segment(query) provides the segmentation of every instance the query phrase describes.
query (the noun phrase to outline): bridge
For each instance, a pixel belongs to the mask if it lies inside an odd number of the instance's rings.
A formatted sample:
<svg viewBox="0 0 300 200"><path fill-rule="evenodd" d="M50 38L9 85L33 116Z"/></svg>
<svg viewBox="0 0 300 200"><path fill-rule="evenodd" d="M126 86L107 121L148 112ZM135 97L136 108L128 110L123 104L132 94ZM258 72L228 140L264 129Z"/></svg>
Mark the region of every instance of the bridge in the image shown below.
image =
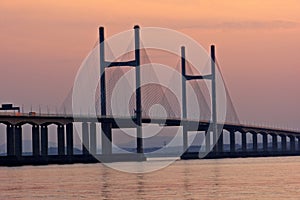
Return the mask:
<svg viewBox="0 0 300 200"><path fill-rule="evenodd" d="M169 102L165 100L152 99L149 104L148 99L155 94L159 94L162 89L152 85L155 89L147 90L141 83L141 53L140 30L139 26L134 26L134 60L124 61L106 61L105 56L105 48L109 45L105 43L103 26L99 28L99 52L100 84L97 88L99 99L95 101L100 104L99 113L95 113L96 118L86 114L60 114L52 115L43 113L31 115L20 113L0 113L0 123L6 125L6 140L7 147L5 156L0 156L0 165L35 165L46 164L87 163L125 161L142 161L146 160L144 149L143 124L152 124L164 127L181 127L182 147L181 159L196 159L200 157L208 158L278 156L285 156L300 155L300 132L275 128L244 125L237 121L220 123L218 117L217 78L218 74L216 65L215 46L211 45L210 54L210 73L205 75L193 74L188 73L187 67L189 63L186 59L186 51L184 46L180 46L181 54L180 58L181 88L181 102L175 101ZM134 102L130 105L131 115L117 117L111 114L110 98L112 97L108 88L109 83L106 79L113 80L107 76L106 70L110 68L122 68L125 67L134 68L136 91L130 100ZM189 104L188 85L190 81L196 82L200 80L206 80L211 82L210 102L205 102L208 117L203 119L189 118ZM124 129L136 129L136 152L120 153L113 153L113 130ZM22 144L22 127L25 123L32 126L31 133L32 139L32 155L24 155ZM201 146L202 152L191 152L189 146L189 136L191 132L201 132L205 136ZM57 155L49 155L49 136L48 129L51 124L57 125ZM74 154L74 123L79 123L82 134L82 154ZM149 110L151 106L160 102L164 107L168 107L167 117L163 118L149 116ZM101 154L98 150L97 137L101 137ZM225 148L224 138L229 139L229 149ZM241 146L237 145L237 135L241 136ZM99 124L101 126L100 131L96 131ZM163 91L169 91L165 87ZM260 143L258 137L262 138ZM205 101L205 97L200 100Z"/></svg>

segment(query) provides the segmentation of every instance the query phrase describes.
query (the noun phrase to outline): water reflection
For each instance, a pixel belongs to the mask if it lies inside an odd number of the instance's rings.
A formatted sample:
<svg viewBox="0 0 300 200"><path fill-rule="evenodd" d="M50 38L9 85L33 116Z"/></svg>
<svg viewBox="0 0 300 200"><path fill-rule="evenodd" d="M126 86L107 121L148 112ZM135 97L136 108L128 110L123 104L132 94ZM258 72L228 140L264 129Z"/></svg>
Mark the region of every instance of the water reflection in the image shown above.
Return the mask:
<svg viewBox="0 0 300 200"><path fill-rule="evenodd" d="M102 183L101 192L103 199L111 199L111 196L113 195L110 194L111 190L110 178L111 177L110 172L111 169L106 168L108 167L103 167L101 168L102 174L101 181Z"/></svg>
<svg viewBox="0 0 300 200"><path fill-rule="evenodd" d="M137 199L144 199L145 190L144 189L144 174L136 174L137 186Z"/></svg>
<svg viewBox="0 0 300 200"><path fill-rule="evenodd" d="M187 165L187 163L185 163L183 166L183 177L184 189L185 193L184 195L185 199L190 199L192 195L192 192L190 190L191 186L190 181L190 175L191 177L190 169ZM187 161L183 161L185 162Z"/></svg>
<svg viewBox="0 0 300 200"><path fill-rule="evenodd" d="M101 199L223 199L281 199L299 199L300 193L299 185L300 175L298 172L300 169L300 157L268 158L205 160L178 161L171 165L159 171L143 174L133 174L116 171L109 168L101 164L71 165L60 166L56 165L37 167L0 168L0 199Z"/></svg>

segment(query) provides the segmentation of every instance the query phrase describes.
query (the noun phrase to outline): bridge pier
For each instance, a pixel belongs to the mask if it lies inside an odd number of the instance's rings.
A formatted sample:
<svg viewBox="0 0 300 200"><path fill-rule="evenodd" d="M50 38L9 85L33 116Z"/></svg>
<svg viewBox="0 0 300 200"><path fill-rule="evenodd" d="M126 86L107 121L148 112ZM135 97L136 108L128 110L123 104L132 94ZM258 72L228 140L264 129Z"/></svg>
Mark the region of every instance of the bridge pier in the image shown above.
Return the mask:
<svg viewBox="0 0 300 200"><path fill-rule="evenodd" d="M235 131L231 130L230 133L230 152L235 152Z"/></svg>
<svg viewBox="0 0 300 200"><path fill-rule="evenodd" d="M246 134L248 133L244 132L241 132L242 140L242 151L245 152L247 151L247 139Z"/></svg>
<svg viewBox="0 0 300 200"><path fill-rule="evenodd" d="M253 143L253 151L256 152L258 151L257 135L257 133L252 133Z"/></svg>
<svg viewBox="0 0 300 200"><path fill-rule="evenodd" d="M278 144L277 135L276 134L272 134L272 151L276 152L278 149Z"/></svg>
<svg viewBox="0 0 300 200"><path fill-rule="evenodd" d="M73 125L72 123L68 123L67 125L66 123L66 139L67 151L67 155L72 155L74 154L73 149Z"/></svg>
<svg viewBox="0 0 300 200"><path fill-rule="evenodd" d="M283 152L287 151L287 147L286 136L284 135L280 135L281 139L281 149Z"/></svg>
<svg viewBox="0 0 300 200"><path fill-rule="evenodd" d="M12 125L7 125L6 132L7 130L7 154L8 156L12 156L15 155L15 141L14 126Z"/></svg>
<svg viewBox="0 0 300 200"><path fill-rule="evenodd" d="M18 158L18 156L22 156L22 127L20 125L16 125L15 128L15 154Z"/></svg>
<svg viewBox="0 0 300 200"><path fill-rule="evenodd" d="M47 125L42 125L41 128L41 155L44 156L48 156L48 129Z"/></svg>
<svg viewBox="0 0 300 200"><path fill-rule="evenodd" d="M87 122L83 122L82 125L82 154L84 155L88 155L89 153L89 129L88 124Z"/></svg>
<svg viewBox="0 0 300 200"><path fill-rule="evenodd" d="M300 151L300 137L297 137L298 141L298 151Z"/></svg>
<svg viewBox="0 0 300 200"><path fill-rule="evenodd" d="M217 146L217 152L222 153L223 151L223 142L224 144L223 140L224 142L223 129L218 139Z"/></svg>
<svg viewBox="0 0 300 200"><path fill-rule="evenodd" d="M184 123L182 128L183 132L183 152L188 152L188 128L186 124Z"/></svg>
<svg viewBox="0 0 300 200"><path fill-rule="evenodd" d="M39 156L40 152L40 139L39 126L37 125L33 125L32 128L32 152L33 156Z"/></svg>
<svg viewBox="0 0 300 200"><path fill-rule="evenodd" d="M102 154L107 155L113 154L112 153L112 125L113 124L105 122L107 123L101 123L101 129L102 149Z"/></svg>
<svg viewBox="0 0 300 200"><path fill-rule="evenodd" d="M97 153L97 144L96 129L96 123L92 122L90 124L90 153L94 155Z"/></svg>
<svg viewBox="0 0 300 200"><path fill-rule="evenodd" d="M58 125L57 130L58 150L58 155L65 155L65 142L64 129L64 125Z"/></svg>
<svg viewBox="0 0 300 200"><path fill-rule="evenodd" d="M289 136L290 140L290 150L291 152L295 152L296 148L295 147L295 136L291 136L293 135Z"/></svg>
<svg viewBox="0 0 300 200"><path fill-rule="evenodd" d="M264 152L268 151L268 134L266 133L262 133L263 143L263 150Z"/></svg>
<svg viewBox="0 0 300 200"><path fill-rule="evenodd" d="M205 132L205 149L206 153L209 153L211 149L210 146L210 144L211 134L209 130Z"/></svg>

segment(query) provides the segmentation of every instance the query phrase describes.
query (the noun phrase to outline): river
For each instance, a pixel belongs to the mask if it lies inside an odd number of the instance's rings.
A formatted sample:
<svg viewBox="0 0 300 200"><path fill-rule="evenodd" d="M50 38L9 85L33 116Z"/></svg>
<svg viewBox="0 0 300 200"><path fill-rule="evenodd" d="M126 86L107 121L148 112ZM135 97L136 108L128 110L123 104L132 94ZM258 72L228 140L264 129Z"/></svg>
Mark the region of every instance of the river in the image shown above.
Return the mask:
<svg viewBox="0 0 300 200"><path fill-rule="evenodd" d="M154 172L144 173L128 173L119 171L100 164L85 164L63 165L12 167L0 167L0 199L116 199L223 199L295 199L300 199L300 157L277 157L275 158L249 158L200 160L176 161L170 165ZM121 166L131 165L130 163L116 163ZM159 163L164 161L153 161Z"/></svg>

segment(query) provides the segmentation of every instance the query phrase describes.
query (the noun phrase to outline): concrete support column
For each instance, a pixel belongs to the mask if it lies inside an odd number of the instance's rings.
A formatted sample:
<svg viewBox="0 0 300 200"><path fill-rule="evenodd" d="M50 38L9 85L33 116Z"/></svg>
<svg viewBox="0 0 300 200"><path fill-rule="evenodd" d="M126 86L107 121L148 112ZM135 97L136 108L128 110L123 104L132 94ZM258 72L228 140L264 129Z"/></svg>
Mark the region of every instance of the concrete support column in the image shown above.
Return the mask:
<svg viewBox="0 0 300 200"><path fill-rule="evenodd" d="M245 152L247 151L247 141L246 134L248 133L244 132L243 132L241 133L242 137L242 151Z"/></svg>
<svg viewBox="0 0 300 200"><path fill-rule="evenodd" d="M212 136L212 143L213 147L212 145L212 151L215 153L217 153L218 149L218 145L217 141L218 143L217 136L217 128L213 127ZM212 124L214 126L215 126L213 122Z"/></svg>
<svg viewBox="0 0 300 200"><path fill-rule="evenodd" d="M205 150L208 154L209 153L211 148L210 147L210 142L211 134L209 130L205 132Z"/></svg>
<svg viewBox="0 0 300 200"><path fill-rule="evenodd" d="M235 152L235 131L230 131L230 152Z"/></svg>
<svg viewBox="0 0 300 200"><path fill-rule="evenodd" d="M15 155L18 156L22 156L22 127L18 125L16 125L15 128Z"/></svg>
<svg viewBox="0 0 300 200"><path fill-rule="evenodd" d="M296 148L295 147L295 136L289 136L290 138L290 150L291 152L295 152Z"/></svg>
<svg viewBox="0 0 300 200"><path fill-rule="evenodd" d="M94 155L97 153L97 144L96 129L96 123L92 122L90 124L90 153Z"/></svg>
<svg viewBox="0 0 300 200"><path fill-rule="evenodd" d="M7 125L6 132L7 130L7 154L8 156L12 156L15 155L15 141L14 126L12 125Z"/></svg>
<svg viewBox="0 0 300 200"><path fill-rule="evenodd" d="M138 125L136 129L137 131L137 136L136 140L137 144L137 153L142 154L144 153L143 142L142 133L142 123L140 123L141 125ZM141 119L140 121L142 121Z"/></svg>
<svg viewBox="0 0 300 200"><path fill-rule="evenodd" d="M88 155L89 153L89 129L88 124L87 122L83 122L82 125L82 151L84 152L81 152L85 155Z"/></svg>
<svg viewBox="0 0 300 200"><path fill-rule="evenodd" d="M72 123L68 123L66 126L66 139L67 151L67 155L72 155L74 154L73 149L73 125Z"/></svg>
<svg viewBox="0 0 300 200"><path fill-rule="evenodd" d="M65 142L64 129L64 125L59 125L57 128L57 136L58 142L57 140L58 146L58 155L65 155Z"/></svg>
<svg viewBox="0 0 300 200"><path fill-rule="evenodd" d="M37 125L33 125L32 128L32 152L33 156L39 156L40 154L40 139L39 126Z"/></svg>
<svg viewBox="0 0 300 200"><path fill-rule="evenodd" d="M262 134L263 140L263 151L268 151L268 135L265 133Z"/></svg>
<svg viewBox="0 0 300 200"><path fill-rule="evenodd" d="M46 125L42 125L41 128L41 155L44 156L48 156L48 127Z"/></svg>
<svg viewBox="0 0 300 200"><path fill-rule="evenodd" d="M213 144L212 142L213 148L214 149L212 149L214 153L216 153L220 150L218 150L218 145L217 132L216 134L217 130L216 132L214 131L212 132L212 136Z"/></svg>
<svg viewBox="0 0 300 200"><path fill-rule="evenodd" d="M223 152L224 151L223 146L224 141L223 143L224 138L223 140L224 135L223 137L223 131L222 131L218 139L217 145L218 147L217 148L218 152Z"/></svg>
<svg viewBox="0 0 300 200"><path fill-rule="evenodd" d="M253 141L253 151L257 152L256 151L258 150L257 137L257 133L252 133Z"/></svg>
<svg viewBox="0 0 300 200"><path fill-rule="evenodd" d="M272 137L272 149L273 151L277 151L278 149L278 144L277 135L273 134Z"/></svg>
<svg viewBox="0 0 300 200"><path fill-rule="evenodd" d="M183 127L183 152L188 152L188 128L186 124L184 122Z"/></svg>
<svg viewBox="0 0 300 200"><path fill-rule="evenodd" d="M110 123L101 123L101 130L102 128L101 132L102 146L102 154L107 155L112 154L112 124Z"/></svg>
<svg viewBox="0 0 300 200"><path fill-rule="evenodd" d="M281 145L282 149L281 147L282 151L286 151L287 150L287 146L286 137L285 135L281 135Z"/></svg>

